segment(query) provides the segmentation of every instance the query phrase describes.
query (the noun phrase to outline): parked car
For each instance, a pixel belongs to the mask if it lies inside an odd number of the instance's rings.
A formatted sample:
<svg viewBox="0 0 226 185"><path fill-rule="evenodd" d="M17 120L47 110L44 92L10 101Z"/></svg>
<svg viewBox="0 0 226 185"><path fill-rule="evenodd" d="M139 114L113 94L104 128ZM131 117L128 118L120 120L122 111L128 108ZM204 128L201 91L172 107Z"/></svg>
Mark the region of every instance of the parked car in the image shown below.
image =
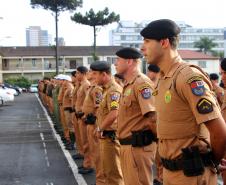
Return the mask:
<svg viewBox="0 0 226 185"><path fill-rule="evenodd" d="M4 103L3 99L0 95L0 105L1 107Z"/></svg>
<svg viewBox="0 0 226 185"><path fill-rule="evenodd" d="M22 89L18 87L7 83L6 83L1 84L5 87L12 89L13 89L17 92L14 93L15 96L18 96L20 93L21 95Z"/></svg>
<svg viewBox="0 0 226 185"><path fill-rule="evenodd" d="M37 93L38 91L38 84L31 84L31 86L29 88L29 92L33 93Z"/></svg>
<svg viewBox="0 0 226 185"><path fill-rule="evenodd" d="M5 88L1 86L0 87L0 96L2 99L4 104L4 102L14 101L14 96L13 92L8 89L9 88Z"/></svg>

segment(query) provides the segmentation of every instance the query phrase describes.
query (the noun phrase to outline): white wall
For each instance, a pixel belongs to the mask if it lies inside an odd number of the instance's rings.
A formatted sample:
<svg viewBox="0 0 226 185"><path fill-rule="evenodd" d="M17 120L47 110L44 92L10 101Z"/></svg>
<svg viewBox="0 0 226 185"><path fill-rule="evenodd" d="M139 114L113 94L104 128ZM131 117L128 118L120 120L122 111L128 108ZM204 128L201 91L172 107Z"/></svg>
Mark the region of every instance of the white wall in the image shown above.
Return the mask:
<svg viewBox="0 0 226 185"><path fill-rule="evenodd" d="M215 73L219 74L220 70L219 69L219 60L185 60L191 64L198 65L199 67L199 61L206 61L206 68L203 68L200 66L203 70L209 74L211 73Z"/></svg>

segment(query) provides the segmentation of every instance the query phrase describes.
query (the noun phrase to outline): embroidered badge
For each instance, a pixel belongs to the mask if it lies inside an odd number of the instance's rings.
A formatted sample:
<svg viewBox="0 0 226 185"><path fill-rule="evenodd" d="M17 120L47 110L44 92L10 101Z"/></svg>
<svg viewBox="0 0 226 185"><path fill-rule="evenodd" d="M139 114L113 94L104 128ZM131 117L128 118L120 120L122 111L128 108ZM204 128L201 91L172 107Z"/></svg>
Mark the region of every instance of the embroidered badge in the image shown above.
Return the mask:
<svg viewBox="0 0 226 185"><path fill-rule="evenodd" d="M119 99L119 95L117 94L112 94L110 97L112 101L117 101Z"/></svg>
<svg viewBox="0 0 226 185"><path fill-rule="evenodd" d="M146 87L142 89L141 88L140 92L143 98L145 99L149 99L150 98L152 93L151 94L151 89Z"/></svg>
<svg viewBox="0 0 226 185"><path fill-rule="evenodd" d="M169 90L168 89L165 93L165 103L170 103L171 101L171 94Z"/></svg>
<svg viewBox="0 0 226 185"><path fill-rule="evenodd" d="M110 108L113 109L117 109L119 107L119 103L116 101L112 101L110 105Z"/></svg>
<svg viewBox="0 0 226 185"><path fill-rule="evenodd" d="M194 76L187 80L187 84L188 82L189 84L194 81L202 81L204 79L200 76Z"/></svg>
<svg viewBox="0 0 226 185"><path fill-rule="evenodd" d="M202 100L201 98L197 104L197 106L196 106L199 113L201 114L205 114L209 113L213 111L213 107L212 102L211 102L207 99L206 98L202 98Z"/></svg>
<svg viewBox="0 0 226 185"><path fill-rule="evenodd" d="M125 96L127 96L131 95L132 91L132 89L128 88L130 89L126 89L124 93Z"/></svg>
<svg viewBox="0 0 226 185"><path fill-rule="evenodd" d="M192 93L197 96L201 96L204 95L205 91L205 89L203 81L194 81L190 83L191 89L192 89Z"/></svg>
<svg viewBox="0 0 226 185"><path fill-rule="evenodd" d="M97 105L98 104L102 101L102 93L100 92L96 92L95 96L97 97L95 99L97 100L95 101Z"/></svg>

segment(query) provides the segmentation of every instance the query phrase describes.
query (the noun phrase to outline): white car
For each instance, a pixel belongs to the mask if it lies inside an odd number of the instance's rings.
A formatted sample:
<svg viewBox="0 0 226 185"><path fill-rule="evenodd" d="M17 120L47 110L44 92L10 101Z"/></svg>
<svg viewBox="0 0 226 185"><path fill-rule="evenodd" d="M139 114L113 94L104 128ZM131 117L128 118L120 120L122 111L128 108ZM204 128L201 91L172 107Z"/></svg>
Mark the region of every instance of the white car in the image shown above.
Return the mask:
<svg viewBox="0 0 226 185"><path fill-rule="evenodd" d="M0 105L1 107L4 103L3 99L0 95Z"/></svg>
<svg viewBox="0 0 226 185"><path fill-rule="evenodd" d="M12 91L6 88L0 86L0 97L2 98L3 102L15 101L14 100L14 95Z"/></svg>
<svg viewBox="0 0 226 185"><path fill-rule="evenodd" d="M31 84L31 86L29 88L29 92L33 93L37 93L38 91L38 84Z"/></svg>

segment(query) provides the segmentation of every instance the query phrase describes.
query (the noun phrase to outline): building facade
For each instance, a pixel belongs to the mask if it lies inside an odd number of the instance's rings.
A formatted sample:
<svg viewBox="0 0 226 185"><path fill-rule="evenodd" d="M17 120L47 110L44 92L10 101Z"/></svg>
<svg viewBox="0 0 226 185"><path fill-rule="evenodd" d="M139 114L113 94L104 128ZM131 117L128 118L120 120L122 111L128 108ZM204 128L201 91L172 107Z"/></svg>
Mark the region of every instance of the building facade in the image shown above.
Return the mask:
<svg viewBox="0 0 226 185"><path fill-rule="evenodd" d="M32 80L36 80L41 79L45 76L53 76L56 72L55 49L54 47L0 47L0 82L5 79L13 77L24 76ZM88 67L93 60L92 54L93 52L93 47L85 46L63 46L59 48L59 59L58 63L59 69L59 73L68 73L74 70L79 66L83 65ZM100 60L104 60L109 62L113 64L116 57L115 52L123 47L119 46L98 46L96 50ZM112 73L116 73L113 67L112 69Z"/></svg>
<svg viewBox="0 0 226 185"><path fill-rule="evenodd" d="M52 47L0 47L0 83L6 79L13 77L25 76L31 80L36 80L41 79L45 76L53 76L56 72L55 49ZM83 65L88 67L93 61L92 55L93 51L93 47L85 46L63 46L59 48L59 54L60 58L58 62L59 68L59 73L69 73L74 70L79 66ZM219 73L219 59L215 57L198 52L189 50L179 50L179 53L184 60L192 64L200 66L205 72L210 73ZM99 60L103 60L107 61L112 64L112 73L115 74L114 61L115 63L116 57L115 52L123 47L121 46L97 46L97 55L99 56ZM147 62L143 61L140 65L142 72L146 71Z"/></svg>
<svg viewBox="0 0 226 185"><path fill-rule="evenodd" d="M48 46L52 44L51 37L51 35L49 35L47 30L42 30L40 26L31 26L28 28L26 28L26 46Z"/></svg>
<svg viewBox="0 0 226 185"><path fill-rule="evenodd" d="M202 37L207 37L211 39L214 39L214 41L217 45L218 46L212 49L215 51L220 52L224 52L226 45L225 47L226 43L224 36L226 34L226 30L223 28L195 28L189 25L188 25L184 22L177 22L181 29L180 38L179 49L192 50L198 50L198 48L194 48L194 42L198 41ZM143 39L140 35L140 31L151 21L143 21L140 23L136 23L132 21L122 21L118 23L118 27L114 30L111 30L109 36L110 34L110 45L122 46L127 47L131 47L140 48L143 41Z"/></svg>

